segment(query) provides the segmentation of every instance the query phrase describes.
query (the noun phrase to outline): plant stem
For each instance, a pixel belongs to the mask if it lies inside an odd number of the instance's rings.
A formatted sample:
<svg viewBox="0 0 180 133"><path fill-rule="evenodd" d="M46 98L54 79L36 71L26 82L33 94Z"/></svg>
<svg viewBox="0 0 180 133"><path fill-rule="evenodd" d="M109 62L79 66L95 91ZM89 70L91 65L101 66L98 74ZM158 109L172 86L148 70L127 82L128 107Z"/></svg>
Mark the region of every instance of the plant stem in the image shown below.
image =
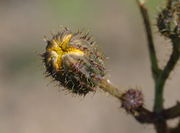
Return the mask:
<svg viewBox="0 0 180 133"><path fill-rule="evenodd" d="M146 7L144 5L144 1L137 0L143 19L146 31L146 37L147 35L149 53L150 57L151 65L151 69L153 77L155 84L155 92L154 111L156 112L154 112L158 117L159 113L163 110L163 92L165 83L170 73L173 69L179 57L179 53L175 50L177 47L178 46L174 45L172 54L169 61L163 71L159 68L154 45L152 33L149 17ZM157 122L154 123L155 128L157 132L158 133L167 133L168 131L167 122L166 124L166 119L160 117Z"/></svg>
<svg viewBox="0 0 180 133"><path fill-rule="evenodd" d="M122 92L111 84L111 82L107 79L102 79L100 83L99 87L105 91L106 92L107 92L113 96L119 99L121 98Z"/></svg>
<svg viewBox="0 0 180 133"><path fill-rule="evenodd" d="M158 63L155 49L154 44L152 33L151 26L148 13L147 9L144 5L144 1L142 0L137 0L137 1L140 11L141 12L145 27L147 39L148 41L148 47L149 55L151 63L151 69L154 80L155 82L159 74L160 70L158 66Z"/></svg>
<svg viewBox="0 0 180 133"><path fill-rule="evenodd" d="M178 117L180 118L180 105L179 101L176 105L170 108L163 110L163 112L162 113L164 118L167 119L172 119Z"/></svg>
<svg viewBox="0 0 180 133"><path fill-rule="evenodd" d="M173 50L169 60L163 70L160 74L157 80L156 79L155 92L155 96L154 107L154 111L157 113L161 113L159 112L163 111L163 104L164 100L163 98L164 86L166 82L168 77L169 77L170 73L174 68L180 56L180 39L178 38L171 38L172 43L173 47ZM155 123L155 127L157 132L160 133L164 133L168 132L166 120L163 118L157 123Z"/></svg>
<svg viewBox="0 0 180 133"><path fill-rule="evenodd" d="M136 115L132 114L136 120L140 122L141 123L150 123L154 124L157 133L168 133L169 130L166 121L168 119L174 118L180 116L180 108L179 103L175 106L165 110L163 108L163 97L164 87L167 80L170 74L170 73L174 68L178 61L180 57L180 38L176 37L172 37L170 38L172 42L173 46L173 50L171 55L166 65L163 70L159 68L155 49L153 39L151 27L148 13L143 1L144 0L137 0L138 5L142 15L145 27L147 39L148 41L148 48L150 57L151 65L151 69L153 77L155 84L155 96L154 107L154 111L152 112L143 107L140 108L136 110L138 114L139 115ZM109 80L105 79L102 79L99 85L99 88L103 89L104 91L121 100L122 92L112 85Z"/></svg>
<svg viewBox="0 0 180 133"><path fill-rule="evenodd" d="M169 133L168 130L167 124L166 121L162 120L163 121L159 120L158 122L154 124L155 128L157 132L158 133Z"/></svg>
<svg viewBox="0 0 180 133"><path fill-rule="evenodd" d="M163 92L165 83L170 74L170 73L174 68L177 63L178 59L179 61L180 53L180 39L178 38L171 38L171 39L173 46L173 50L169 60L163 70L160 74L156 82L155 98L154 105L154 110L155 112L159 112L162 111L163 107Z"/></svg>

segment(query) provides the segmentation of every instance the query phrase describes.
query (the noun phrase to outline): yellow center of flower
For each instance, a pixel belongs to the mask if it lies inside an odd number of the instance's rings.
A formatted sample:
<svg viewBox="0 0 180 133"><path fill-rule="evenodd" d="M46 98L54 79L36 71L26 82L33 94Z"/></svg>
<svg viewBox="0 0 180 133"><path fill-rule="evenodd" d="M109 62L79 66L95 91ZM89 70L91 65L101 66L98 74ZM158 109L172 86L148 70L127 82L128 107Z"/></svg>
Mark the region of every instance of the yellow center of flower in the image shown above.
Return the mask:
<svg viewBox="0 0 180 133"><path fill-rule="evenodd" d="M69 46L69 43L72 37L72 34L67 34L69 35L64 36L62 40L63 41L55 40L51 40L50 46L48 46L46 50L49 54L48 60L47 58L48 63L52 62L53 67L54 67L56 71L57 69L57 71L61 69L62 65L62 60L64 55L68 54L83 55L84 55L84 52L78 49L71 46Z"/></svg>

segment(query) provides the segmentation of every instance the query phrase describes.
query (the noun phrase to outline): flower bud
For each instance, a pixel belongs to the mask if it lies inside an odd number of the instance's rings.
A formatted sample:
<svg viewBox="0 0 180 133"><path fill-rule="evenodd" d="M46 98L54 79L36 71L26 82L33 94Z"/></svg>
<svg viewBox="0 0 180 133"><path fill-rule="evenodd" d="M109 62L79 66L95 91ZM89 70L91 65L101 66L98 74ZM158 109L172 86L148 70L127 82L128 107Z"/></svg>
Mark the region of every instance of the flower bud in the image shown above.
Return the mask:
<svg viewBox="0 0 180 133"><path fill-rule="evenodd" d="M163 35L167 37L173 37L180 38L180 0L168 0L166 7L159 13L157 20L157 26L159 30L159 32Z"/></svg>
<svg viewBox="0 0 180 133"><path fill-rule="evenodd" d="M128 90L122 94L121 98L122 106L121 104L122 108L124 108L128 113L132 113L134 112L139 108L143 106L144 100L143 95L141 91L136 89L130 89Z"/></svg>
<svg viewBox="0 0 180 133"><path fill-rule="evenodd" d="M46 52L42 55L44 63L46 67L46 71L48 75L52 77L57 81L61 84L60 85L71 91L73 93L81 95L85 95L89 92L91 91L95 91L95 89L98 85L99 81L103 78L105 74L104 61L104 57L97 51L95 43L88 34L84 34L81 32L72 33L70 30L66 28L65 30L53 36L51 40L47 40Z"/></svg>

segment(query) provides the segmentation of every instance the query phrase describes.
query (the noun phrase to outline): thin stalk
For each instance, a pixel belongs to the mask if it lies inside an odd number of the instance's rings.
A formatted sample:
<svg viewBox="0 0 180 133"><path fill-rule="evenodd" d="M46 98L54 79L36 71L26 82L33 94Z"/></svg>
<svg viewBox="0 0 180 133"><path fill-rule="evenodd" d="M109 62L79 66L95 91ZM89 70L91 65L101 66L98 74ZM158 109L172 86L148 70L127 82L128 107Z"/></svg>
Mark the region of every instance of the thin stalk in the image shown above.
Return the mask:
<svg viewBox="0 0 180 133"><path fill-rule="evenodd" d="M119 99L121 98L122 92L111 84L111 82L107 79L102 79L99 85L100 88L106 92L107 92L113 96Z"/></svg>
<svg viewBox="0 0 180 133"><path fill-rule="evenodd" d="M156 82L155 100L154 103L154 110L155 112L159 112L162 111L163 107L163 100L164 102L163 98L164 86L169 76L171 71L173 70L176 65L178 60L179 60L180 54L180 39L178 38L172 38L172 40L173 48L172 53L169 60L163 70L160 74L159 77Z"/></svg>
<svg viewBox="0 0 180 133"><path fill-rule="evenodd" d="M142 16L145 27L146 35L148 44L148 48L149 54L151 65L151 69L154 80L155 82L157 78L160 71L158 64L156 53L154 45L153 37L152 32L151 26L148 13L147 9L144 4L144 1L142 0L137 0L138 5Z"/></svg>

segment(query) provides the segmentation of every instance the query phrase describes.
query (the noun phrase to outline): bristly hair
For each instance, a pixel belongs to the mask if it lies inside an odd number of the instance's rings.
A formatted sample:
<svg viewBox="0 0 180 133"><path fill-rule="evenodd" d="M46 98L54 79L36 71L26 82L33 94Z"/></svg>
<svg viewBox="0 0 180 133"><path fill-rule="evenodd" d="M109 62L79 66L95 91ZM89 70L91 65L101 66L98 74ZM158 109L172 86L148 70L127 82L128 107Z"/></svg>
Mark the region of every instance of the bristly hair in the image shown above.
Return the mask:
<svg viewBox="0 0 180 133"><path fill-rule="evenodd" d="M95 91L95 90L98 85L99 81L103 78L105 74L104 59L105 59L99 51L98 51L94 41L92 40L91 36L87 33L85 34L79 31L74 33L68 29L66 27L63 31L59 32L55 35L52 36L52 39L46 41L47 43L46 50L42 55L43 61L46 68L46 71L47 75L52 77L57 81L61 84L60 85L71 91L73 93L81 95L85 95L89 92L91 91Z"/></svg>

